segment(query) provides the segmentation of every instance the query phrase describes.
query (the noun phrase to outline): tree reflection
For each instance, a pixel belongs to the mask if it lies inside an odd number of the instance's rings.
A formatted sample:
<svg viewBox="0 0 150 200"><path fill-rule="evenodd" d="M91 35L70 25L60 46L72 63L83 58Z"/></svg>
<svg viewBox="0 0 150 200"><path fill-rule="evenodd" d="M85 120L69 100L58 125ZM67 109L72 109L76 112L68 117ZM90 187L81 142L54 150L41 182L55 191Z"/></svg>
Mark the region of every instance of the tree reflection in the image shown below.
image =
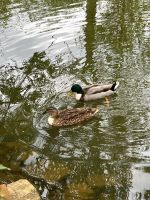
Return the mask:
<svg viewBox="0 0 150 200"><path fill-rule="evenodd" d="M73 8L74 3L75 4L80 3L80 1L78 0L67 0L63 1L59 0L50 1L46 0L39 2L30 0L26 1L24 0L20 2L22 3L18 3L18 1L16 0L12 2L9 0L4 0L0 1L0 13L2 25L4 26L8 23L7 22L13 14L11 12L11 7L12 7L16 8L17 6L21 8L22 10L27 12L31 21L31 22L36 21L37 21L37 18L40 19L47 15L47 13L40 9L42 8L47 9L49 10L51 14L56 12L56 7L61 7L64 9L65 7L67 12L67 8L70 7L71 4ZM33 13L33 8L37 8L34 11Z"/></svg>
<svg viewBox="0 0 150 200"><path fill-rule="evenodd" d="M107 2L110 9L108 8L106 12L102 13L103 12L99 11L101 16L103 20L99 21L99 25L97 25L97 30L100 34L99 35L99 40L105 41L106 42L111 45L111 46L116 53L121 53L125 50L131 50L133 49L135 36L138 36L138 39L140 34L142 34L143 27L142 23L138 23L141 21L140 2L138 1L109 1L111 2ZM101 7L99 4L99 9L101 9Z"/></svg>
<svg viewBox="0 0 150 200"><path fill-rule="evenodd" d="M97 0L93 0L92 2L89 0L87 0L86 11L86 19L85 36L85 41L86 57L85 66L90 67L92 66L94 61L93 56L94 51L95 47L95 41L96 25L96 10Z"/></svg>
<svg viewBox="0 0 150 200"><path fill-rule="evenodd" d="M17 65L7 66L2 66L0 75L1 79L1 86L0 84L1 92L1 123L2 121L1 127L2 131L1 136L4 135L2 140L7 142L9 138L13 141L16 137L16 140L21 139L27 142L31 143L31 139L34 142L37 131L33 126L33 119L35 111L39 107L41 107L41 99L43 102L47 100L47 93L49 90L49 95L53 93L52 88L53 87L49 87L46 91L43 89L46 85L50 85L52 76L51 75L55 72L54 67L52 67L50 63L45 57L45 52L40 52L34 54L28 61L24 62L22 67L18 67Z"/></svg>
<svg viewBox="0 0 150 200"><path fill-rule="evenodd" d="M11 15L10 11L9 6L11 3L11 1L9 0L1 0L0 3L0 20L1 18L0 23L1 26L6 26L7 24L7 22L12 15Z"/></svg>

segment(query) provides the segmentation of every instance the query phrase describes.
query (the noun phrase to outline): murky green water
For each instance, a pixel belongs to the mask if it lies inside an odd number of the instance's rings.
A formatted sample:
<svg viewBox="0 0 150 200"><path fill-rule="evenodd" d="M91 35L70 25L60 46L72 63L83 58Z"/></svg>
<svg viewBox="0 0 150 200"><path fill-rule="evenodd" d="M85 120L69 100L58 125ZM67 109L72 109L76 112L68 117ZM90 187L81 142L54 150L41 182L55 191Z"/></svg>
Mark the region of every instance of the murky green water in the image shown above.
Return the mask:
<svg viewBox="0 0 150 200"><path fill-rule="evenodd" d="M0 171L0 182L6 182L16 180L20 178L26 178L35 184L43 199L57 200L62 199L67 200L92 199L96 200L145 199L150 199L150 96L150 45L150 5L148 0L119 1L95 0L80 1L76 0L32 1L16 1L6 0L0 2L0 83L1 89L0 93L1 113L0 136L0 163L11 168L12 172ZM42 112L49 106L54 106L58 108L89 106L100 106L100 112L96 117L81 125L60 129L49 127L47 123L47 116L43 116ZM102 100L83 104L67 97L66 93L73 83L77 82L83 85L100 82L107 83L118 79L120 83L118 94L109 98L109 106Z"/></svg>

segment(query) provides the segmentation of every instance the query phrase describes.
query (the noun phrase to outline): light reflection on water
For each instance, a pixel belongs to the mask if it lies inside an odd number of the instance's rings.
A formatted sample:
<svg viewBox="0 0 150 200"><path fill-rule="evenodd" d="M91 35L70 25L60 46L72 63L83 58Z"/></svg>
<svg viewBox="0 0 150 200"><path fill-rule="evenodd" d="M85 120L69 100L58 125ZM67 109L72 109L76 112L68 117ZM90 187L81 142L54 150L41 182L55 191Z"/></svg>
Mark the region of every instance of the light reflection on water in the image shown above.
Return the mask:
<svg viewBox="0 0 150 200"><path fill-rule="evenodd" d="M10 59L12 58L18 62L30 58L33 53L37 51L42 51L47 49L49 57L50 53L50 60L56 60L56 55L63 55L67 48L67 45L69 45L69 48L72 48L72 52L76 56L82 56L78 52L75 40L78 36L82 37L83 35L82 30L82 26L86 23L84 22L85 18L84 5L79 7L77 2L77 5L72 5L67 9L60 9L54 11L56 12L51 12L51 15L47 15L48 10L44 10L44 13L40 17L41 11L35 8L34 12L37 17L35 20L30 17L34 14L26 12L21 12L21 7L24 6L20 4L13 6L11 11L12 15L9 19L5 28L1 27L1 39L0 37L1 44L1 48L3 48L3 55L1 58L1 64L8 62L8 58ZM53 43L54 43L53 47L49 49L47 48Z"/></svg>
<svg viewBox="0 0 150 200"><path fill-rule="evenodd" d="M149 102L150 98L149 91L149 63L148 48L149 30L148 24L149 20L148 1L135 1L131 2L117 1L87 1L75 2L66 0L49 3L38 1L38 4L32 2L12 3L6 6L5 17L0 14L0 37L1 101L2 125L0 129L1 136L0 140L1 146L0 161L12 169L25 170L33 177L43 178L46 182L52 182L57 185L53 191L43 182L42 197L48 195L54 199L78 199L122 199L149 198L149 166L150 150L149 133L150 125ZM61 129L50 127L47 123L47 115L41 114L49 105L59 108L89 106L100 106L100 112L96 117L80 125ZM103 100L86 103L78 103L67 97L66 93L72 84L77 82L83 85L95 82L110 82L118 79L120 82L119 93L109 98L109 105ZM4 180L11 175L5 176L0 172ZM64 191L56 187L60 184ZM40 188L40 182L37 187Z"/></svg>
<svg viewBox="0 0 150 200"><path fill-rule="evenodd" d="M131 200L135 198L135 195L137 199L149 199L150 197L150 172L149 174L150 170L150 165L148 164L140 163L142 164L137 164L132 166L132 187L130 188L129 195L129 199ZM150 154L149 155L150 157Z"/></svg>

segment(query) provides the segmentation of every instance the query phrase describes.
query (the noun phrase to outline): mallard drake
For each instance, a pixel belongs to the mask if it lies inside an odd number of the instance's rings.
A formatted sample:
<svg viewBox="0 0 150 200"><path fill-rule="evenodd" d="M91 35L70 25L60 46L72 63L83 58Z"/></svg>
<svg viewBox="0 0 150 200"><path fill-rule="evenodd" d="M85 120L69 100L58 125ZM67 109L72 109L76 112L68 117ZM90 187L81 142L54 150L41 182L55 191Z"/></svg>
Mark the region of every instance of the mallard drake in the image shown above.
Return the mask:
<svg viewBox="0 0 150 200"><path fill-rule="evenodd" d="M67 126L77 124L86 120L94 116L99 110L98 108L89 108L85 107L87 108L73 108L69 109L59 110L55 108L50 108L46 110L43 114L47 113L49 114L48 121L49 124L55 126L59 127L63 126Z"/></svg>
<svg viewBox="0 0 150 200"><path fill-rule="evenodd" d="M119 82L118 81L111 84L104 85L102 84L95 84L87 86L84 88L83 88L78 84L76 84L72 85L71 90L74 95L75 95L75 99L77 100L86 101L97 100L111 95L114 94L119 85Z"/></svg>

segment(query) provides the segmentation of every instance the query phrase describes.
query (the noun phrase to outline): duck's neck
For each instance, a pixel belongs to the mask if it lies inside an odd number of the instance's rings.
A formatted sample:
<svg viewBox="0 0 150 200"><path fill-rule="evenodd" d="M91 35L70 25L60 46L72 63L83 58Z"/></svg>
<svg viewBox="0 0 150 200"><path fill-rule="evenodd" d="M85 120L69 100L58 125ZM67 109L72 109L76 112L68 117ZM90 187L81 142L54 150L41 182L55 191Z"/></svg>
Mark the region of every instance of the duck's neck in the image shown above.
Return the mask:
<svg viewBox="0 0 150 200"><path fill-rule="evenodd" d="M75 96L76 100L81 100L82 96L82 94L80 94L76 93Z"/></svg>
<svg viewBox="0 0 150 200"><path fill-rule="evenodd" d="M51 125L53 125L54 121L54 117L50 116L48 118L48 123Z"/></svg>

